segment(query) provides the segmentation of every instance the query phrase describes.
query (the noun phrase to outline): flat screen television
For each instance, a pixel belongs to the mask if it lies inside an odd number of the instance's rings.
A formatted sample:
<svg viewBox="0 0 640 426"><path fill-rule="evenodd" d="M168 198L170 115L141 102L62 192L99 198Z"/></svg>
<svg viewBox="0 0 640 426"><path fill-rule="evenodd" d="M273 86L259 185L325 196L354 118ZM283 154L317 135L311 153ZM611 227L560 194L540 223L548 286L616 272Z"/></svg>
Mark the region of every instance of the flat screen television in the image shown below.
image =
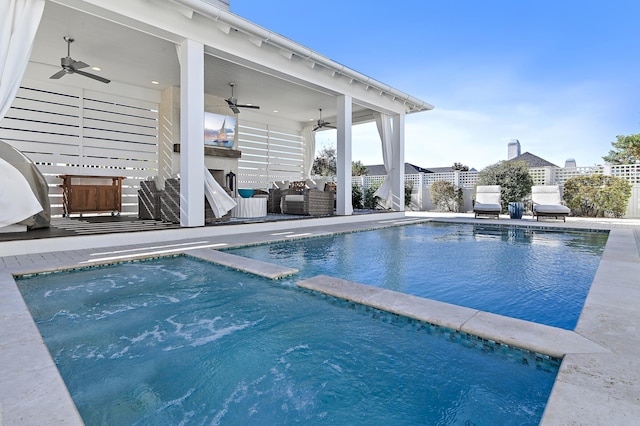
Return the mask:
<svg viewBox="0 0 640 426"><path fill-rule="evenodd" d="M236 129L236 117L206 112L204 114L204 142L205 146L219 147L232 149L234 145Z"/></svg>

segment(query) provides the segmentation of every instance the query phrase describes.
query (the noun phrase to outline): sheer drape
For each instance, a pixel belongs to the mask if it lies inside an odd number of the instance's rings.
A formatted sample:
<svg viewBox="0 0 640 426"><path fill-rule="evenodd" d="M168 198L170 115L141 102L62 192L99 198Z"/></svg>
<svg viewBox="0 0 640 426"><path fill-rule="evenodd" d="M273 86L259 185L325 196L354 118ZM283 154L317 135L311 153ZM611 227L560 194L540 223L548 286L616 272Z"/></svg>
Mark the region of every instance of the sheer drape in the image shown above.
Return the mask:
<svg viewBox="0 0 640 426"><path fill-rule="evenodd" d="M21 82L30 57L34 40L43 12L45 0L0 0L0 120L4 117L11 105Z"/></svg>
<svg viewBox="0 0 640 426"><path fill-rule="evenodd" d="M302 136L304 140L303 148L304 154L303 164L304 168L305 178L311 178L311 172L313 164L315 157L315 132L313 132L313 126L307 126L302 131Z"/></svg>
<svg viewBox="0 0 640 426"><path fill-rule="evenodd" d="M0 158L0 174L2 177L2 185L0 185L0 228L17 223L30 217L42 211L42 207L32 191L28 181L13 165Z"/></svg>
<svg viewBox="0 0 640 426"><path fill-rule="evenodd" d="M217 183L205 165L205 170L204 174L205 180L205 196L212 209L213 212L216 218L220 218L236 206L235 200L227 194L225 190Z"/></svg>
<svg viewBox="0 0 640 426"><path fill-rule="evenodd" d="M385 178L383 182L374 194L383 201L385 208L389 208L391 205L392 192L391 185L391 173L393 169L392 156L392 134L391 119L389 115L381 113L375 113L375 120L381 140L383 157L383 161L386 173Z"/></svg>

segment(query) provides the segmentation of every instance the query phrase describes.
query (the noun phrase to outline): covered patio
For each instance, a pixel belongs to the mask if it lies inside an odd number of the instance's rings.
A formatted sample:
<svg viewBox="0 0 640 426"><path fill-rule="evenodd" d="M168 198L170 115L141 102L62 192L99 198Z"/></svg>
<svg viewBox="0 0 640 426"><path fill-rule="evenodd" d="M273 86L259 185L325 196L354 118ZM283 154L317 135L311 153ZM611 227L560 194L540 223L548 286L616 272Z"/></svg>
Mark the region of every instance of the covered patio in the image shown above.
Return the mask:
<svg viewBox="0 0 640 426"><path fill-rule="evenodd" d="M0 137L29 156L48 180L52 217L64 214L60 175L123 176L121 214L136 216L139 182L153 176L160 182L180 174L180 224L183 228L204 226L204 170L216 171L218 184L224 185L229 177L237 176L236 187L270 189L272 182L302 180L309 177L315 153L314 130L323 131L330 127L319 126L320 109L324 120L336 128L337 152L337 176L336 215L352 216L351 195L352 125L376 121L381 139L372 142L372 149L381 150L388 176L380 191L391 211L404 211L404 115L433 109L430 104L373 79L279 35L232 14L225 3L182 0L155 2L117 0L106 3L93 0L48 0L44 4L24 77L0 124ZM236 119L232 146L204 151L205 113ZM109 84L73 72L51 80L60 69L60 58L68 54L74 59L98 68L83 68L98 77L110 79ZM68 44L62 37L73 37L75 41Z"/></svg>

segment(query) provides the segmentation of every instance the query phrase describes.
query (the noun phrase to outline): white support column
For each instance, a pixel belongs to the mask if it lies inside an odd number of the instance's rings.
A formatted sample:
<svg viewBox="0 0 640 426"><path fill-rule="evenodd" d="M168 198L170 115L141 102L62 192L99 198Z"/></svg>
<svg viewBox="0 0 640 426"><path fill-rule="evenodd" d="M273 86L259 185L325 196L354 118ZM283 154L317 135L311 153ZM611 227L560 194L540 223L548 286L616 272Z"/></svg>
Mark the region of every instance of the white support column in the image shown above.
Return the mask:
<svg viewBox="0 0 640 426"><path fill-rule="evenodd" d="M392 159L392 209L394 211L405 211L405 196L404 189L405 185L404 162L404 114L392 115L392 150L393 154Z"/></svg>
<svg viewBox="0 0 640 426"><path fill-rule="evenodd" d="M337 215L353 215L351 179L352 171L352 97L343 95L337 98L337 177L338 181L337 190L336 211Z"/></svg>
<svg viewBox="0 0 640 426"><path fill-rule="evenodd" d="M204 226L204 80L204 44L191 40L185 40L179 49L181 70L180 111L180 193L180 224L184 227L193 227Z"/></svg>

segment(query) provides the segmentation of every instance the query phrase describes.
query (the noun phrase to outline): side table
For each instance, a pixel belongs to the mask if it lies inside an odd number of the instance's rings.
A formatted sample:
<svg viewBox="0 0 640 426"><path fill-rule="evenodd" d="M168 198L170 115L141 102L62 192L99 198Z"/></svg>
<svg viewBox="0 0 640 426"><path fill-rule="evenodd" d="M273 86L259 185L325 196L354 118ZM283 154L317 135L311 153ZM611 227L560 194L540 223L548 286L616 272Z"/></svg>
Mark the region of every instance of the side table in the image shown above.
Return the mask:
<svg viewBox="0 0 640 426"><path fill-rule="evenodd" d="M241 218L250 218L266 216L267 214L267 197L255 197L245 198L239 197L234 199L237 205L232 209L232 217Z"/></svg>

